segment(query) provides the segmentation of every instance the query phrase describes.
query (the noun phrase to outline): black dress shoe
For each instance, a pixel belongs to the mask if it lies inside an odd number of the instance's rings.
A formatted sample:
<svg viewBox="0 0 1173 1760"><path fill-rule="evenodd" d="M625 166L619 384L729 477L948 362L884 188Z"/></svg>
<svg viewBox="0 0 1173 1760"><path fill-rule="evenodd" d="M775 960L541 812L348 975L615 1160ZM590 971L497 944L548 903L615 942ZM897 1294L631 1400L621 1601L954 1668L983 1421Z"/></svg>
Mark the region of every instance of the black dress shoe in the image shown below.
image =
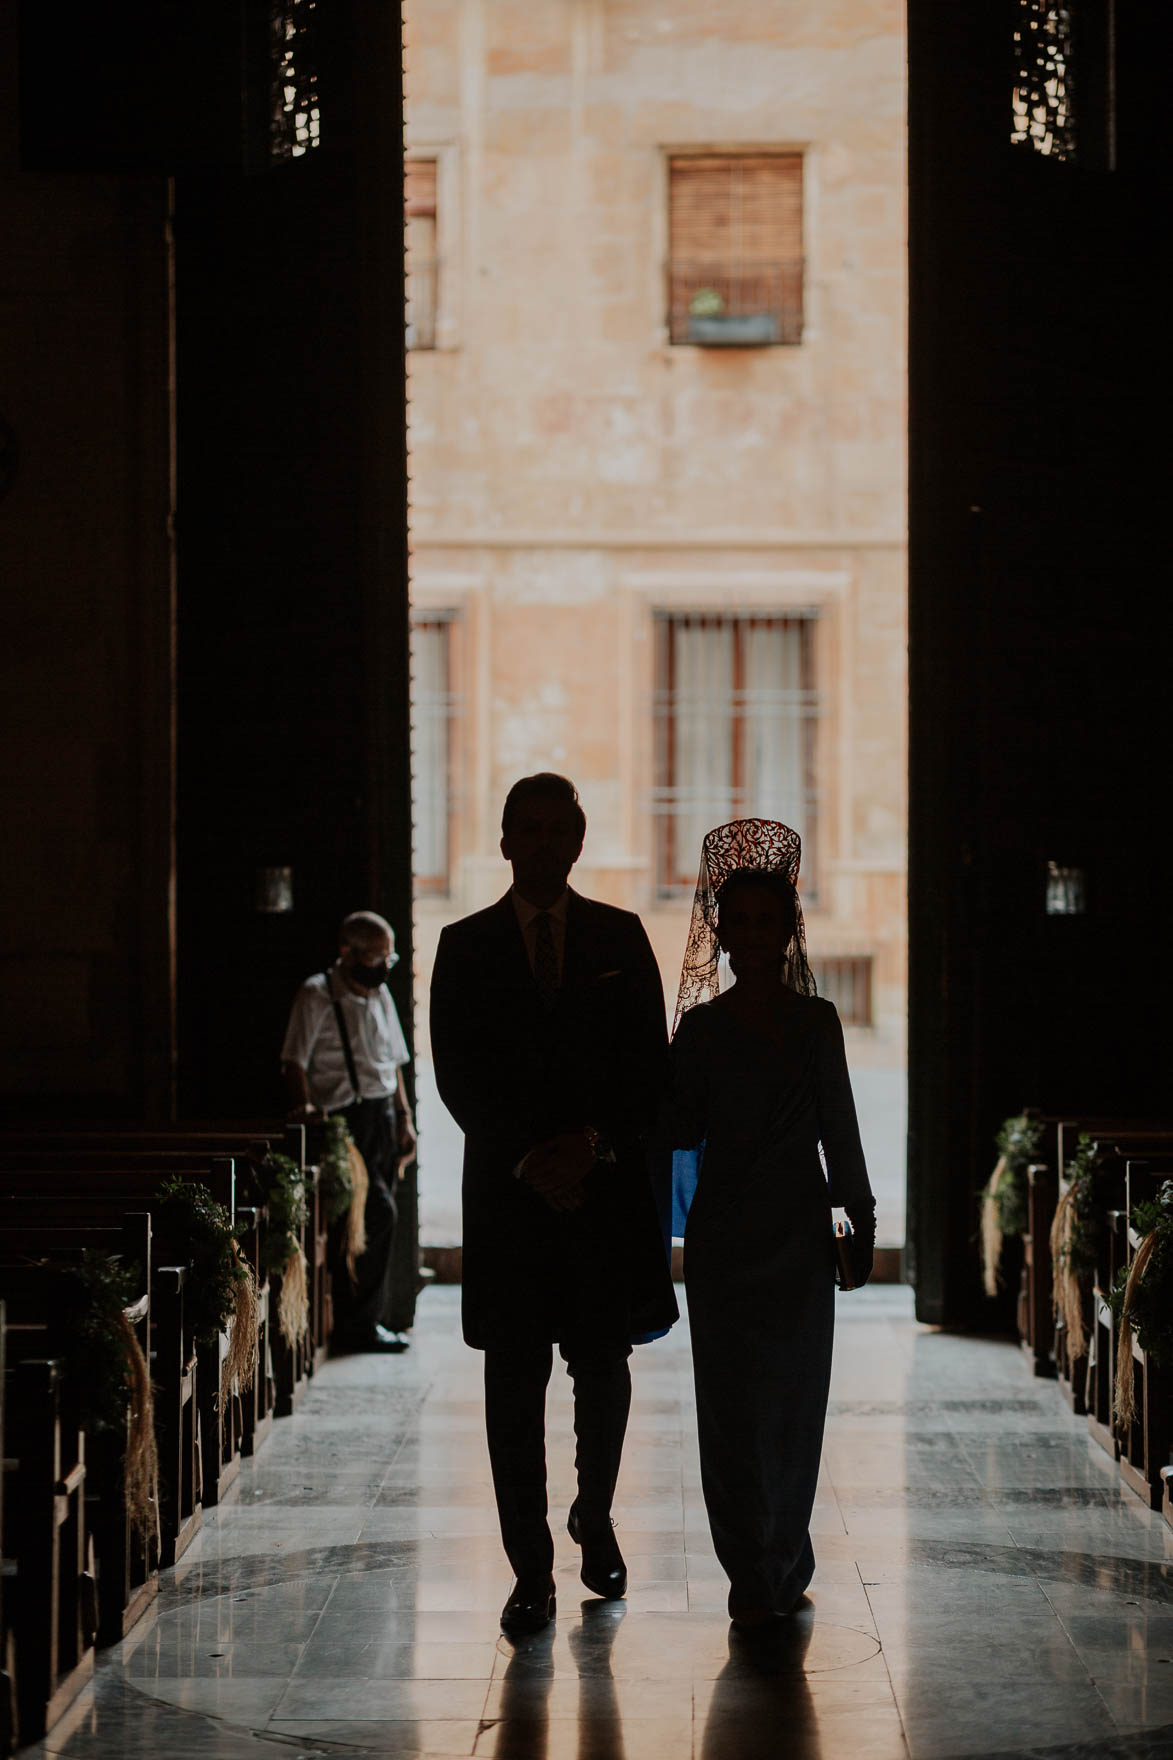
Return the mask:
<svg viewBox="0 0 1173 1760"><path fill-rule="evenodd" d="M583 1525L576 1502L568 1514L567 1530L571 1538L583 1550L580 1577L583 1584L595 1594L606 1599L621 1599L627 1592L627 1573L625 1563L617 1543L610 1518L603 1524Z"/></svg>
<svg viewBox="0 0 1173 1760"><path fill-rule="evenodd" d="M554 1578L548 1573L520 1575L501 1613L500 1624L503 1631L511 1635L537 1632L549 1625L556 1612L556 1600Z"/></svg>

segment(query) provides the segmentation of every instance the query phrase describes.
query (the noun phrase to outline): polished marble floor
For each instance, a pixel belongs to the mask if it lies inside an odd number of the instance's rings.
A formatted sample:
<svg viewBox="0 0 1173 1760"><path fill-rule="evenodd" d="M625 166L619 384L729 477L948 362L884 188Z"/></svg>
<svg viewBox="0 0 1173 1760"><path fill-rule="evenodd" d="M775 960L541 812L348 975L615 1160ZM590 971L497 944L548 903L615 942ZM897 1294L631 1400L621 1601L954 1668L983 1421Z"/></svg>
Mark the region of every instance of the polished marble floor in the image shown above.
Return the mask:
<svg viewBox="0 0 1173 1760"><path fill-rule="evenodd" d="M458 1290L431 1288L422 1299L412 1350L402 1357L344 1359L328 1365L293 1418L280 1422L229 1505L213 1513L143 1624L101 1660L89 1696L35 1753L80 1760L227 1760L282 1751L305 1757L375 1754L486 1760L930 1760L1015 1754L1064 1760L1173 1758L1173 1531L1119 1490L1115 1472L1049 1383L1034 1381L1012 1345L934 1333L912 1321L910 1291L887 1287L839 1297L835 1382L814 1529L818 1567L808 1607L778 1641L739 1641L724 1618L725 1584L711 1549L699 1487L686 1327L634 1355L635 1398L616 1515L632 1584L625 1603L596 1602L577 1583L577 1549L559 1531L557 1627L512 1645L496 1623L510 1580L498 1543L481 1422L478 1357L459 1341ZM556 1372L550 1402L552 1509L564 1510L572 1494L568 1383Z"/></svg>

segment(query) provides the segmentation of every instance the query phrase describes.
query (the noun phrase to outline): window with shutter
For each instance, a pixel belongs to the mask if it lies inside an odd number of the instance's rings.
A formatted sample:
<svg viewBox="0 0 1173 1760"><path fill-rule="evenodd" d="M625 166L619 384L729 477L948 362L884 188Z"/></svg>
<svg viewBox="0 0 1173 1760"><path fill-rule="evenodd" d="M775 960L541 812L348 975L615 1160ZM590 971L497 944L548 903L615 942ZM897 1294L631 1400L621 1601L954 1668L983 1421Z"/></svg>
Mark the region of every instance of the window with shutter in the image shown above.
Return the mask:
<svg viewBox="0 0 1173 1760"><path fill-rule="evenodd" d="M808 616L739 616L661 613L656 616L655 777L653 804L656 827L658 887L667 893L694 886L702 838L711 827L739 817L758 816L784 820L803 836L804 897L813 897L815 876L814 740L818 700L813 687L813 619Z"/></svg>
<svg viewBox="0 0 1173 1760"><path fill-rule="evenodd" d="M429 349L435 346L438 281L437 236L437 161L428 159L408 160L405 167L406 284L407 346L412 349Z"/></svg>
<svg viewBox="0 0 1173 1760"><path fill-rule="evenodd" d="M1073 103L1072 56L1072 14L1068 7L1049 0L1018 0L1013 10L1012 144L1026 146L1043 156L1063 161L1076 159L1076 121Z"/></svg>
<svg viewBox="0 0 1173 1760"><path fill-rule="evenodd" d="M668 323L671 343L713 346L791 344L801 343L803 323L803 156L799 153L674 156L669 161L669 216Z"/></svg>
<svg viewBox="0 0 1173 1760"><path fill-rule="evenodd" d="M279 161L300 157L321 144L319 11L312 0L271 0L269 11L270 94L270 157Z"/></svg>
<svg viewBox="0 0 1173 1760"><path fill-rule="evenodd" d="M413 620L411 631L412 695L413 869L417 891L445 896L450 888L457 793L455 780L456 730L461 701L457 685L457 619L451 614Z"/></svg>
<svg viewBox="0 0 1173 1760"><path fill-rule="evenodd" d="M811 965L819 995L831 1001L835 1006L843 1025L865 1027L873 1026L872 999L872 956L849 956L812 958Z"/></svg>

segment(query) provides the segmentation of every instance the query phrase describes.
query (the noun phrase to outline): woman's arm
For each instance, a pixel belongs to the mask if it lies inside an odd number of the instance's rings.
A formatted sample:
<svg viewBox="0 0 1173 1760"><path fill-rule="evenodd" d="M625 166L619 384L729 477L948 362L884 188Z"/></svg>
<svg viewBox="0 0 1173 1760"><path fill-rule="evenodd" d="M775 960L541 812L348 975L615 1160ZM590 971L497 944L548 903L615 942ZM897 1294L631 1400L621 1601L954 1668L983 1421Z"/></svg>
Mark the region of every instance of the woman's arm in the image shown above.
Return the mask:
<svg viewBox="0 0 1173 1760"><path fill-rule="evenodd" d="M821 1017L816 1056L817 1106L820 1136L828 1172L832 1203L848 1210L864 1212L874 1207L846 1060L842 1027L833 1004L824 1000L818 1004Z"/></svg>
<svg viewBox="0 0 1173 1760"><path fill-rule="evenodd" d="M707 1074L699 1042L699 1025L690 1012L682 1018L671 1044L669 1058L669 1090L657 1135L663 1146L675 1149L694 1149L706 1136Z"/></svg>

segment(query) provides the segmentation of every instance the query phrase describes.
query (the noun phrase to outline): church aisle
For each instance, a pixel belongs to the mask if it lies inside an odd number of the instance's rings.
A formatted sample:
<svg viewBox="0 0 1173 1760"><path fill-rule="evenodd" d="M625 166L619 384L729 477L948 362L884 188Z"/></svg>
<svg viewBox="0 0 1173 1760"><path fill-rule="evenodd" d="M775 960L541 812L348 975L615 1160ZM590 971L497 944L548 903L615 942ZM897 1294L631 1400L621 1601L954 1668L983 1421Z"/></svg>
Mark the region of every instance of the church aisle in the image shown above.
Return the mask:
<svg viewBox="0 0 1173 1760"><path fill-rule="evenodd" d="M511 1645L497 1630L510 1575L500 1549L482 1429L478 1357L460 1343L458 1290L435 1288L422 1297L413 1350L403 1357L343 1359L326 1366L293 1418L280 1422L228 1507L209 1513L193 1548L164 1581L156 1608L122 1645L102 1655L90 1695L33 1755L62 1754L72 1760L230 1760L272 1752L523 1760L923 1760L1017 1754L1144 1760L1173 1754L1173 1531L1120 1492L1115 1472L1050 1383L1034 1381L1014 1346L935 1333L912 1322L909 1290L879 1287L840 1298L831 1411L814 1527L818 1568L807 1609L780 1643L732 1639L699 1489L686 1328L635 1354L635 1402L615 1517L632 1584L626 1603L588 1598L562 1522L573 1492L569 1381L556 1370L551 1390L550 1470L560 1609L555 1630Z"/></svg>

